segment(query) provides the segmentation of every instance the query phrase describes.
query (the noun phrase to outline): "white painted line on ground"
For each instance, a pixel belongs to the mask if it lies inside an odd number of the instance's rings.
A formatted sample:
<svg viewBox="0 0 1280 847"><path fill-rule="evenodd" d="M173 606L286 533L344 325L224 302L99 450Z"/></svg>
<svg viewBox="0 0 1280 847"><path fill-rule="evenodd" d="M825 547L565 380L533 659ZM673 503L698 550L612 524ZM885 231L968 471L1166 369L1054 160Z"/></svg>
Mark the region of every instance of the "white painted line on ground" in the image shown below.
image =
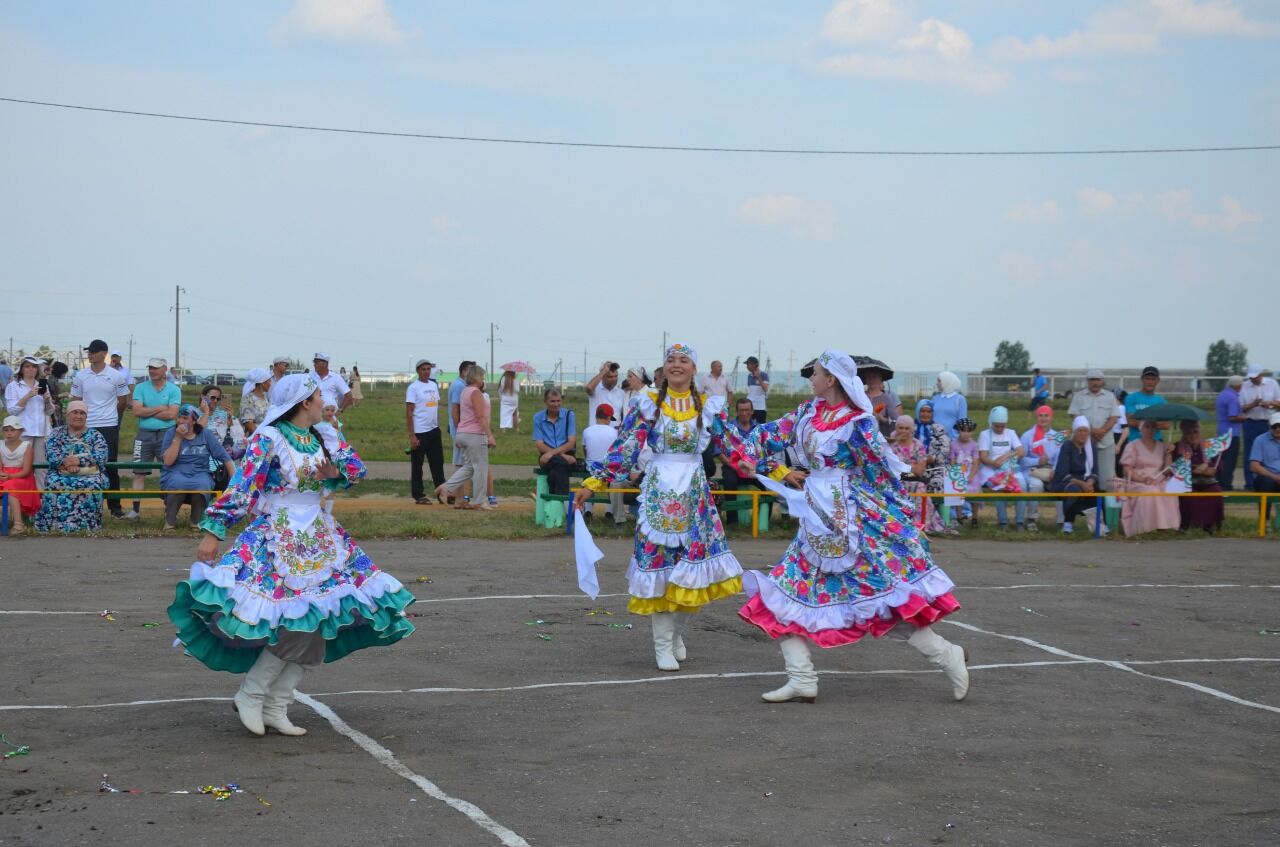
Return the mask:
<svg viewBox="0 0 1280 847"><path fill-rule="evenodd" d="M96 612L82 611L57 611L35 610L0 610L0 614L9 615L99 615L100 611Z"/></svg>
<svg viewBox="0 0 1280 847"><path fill-rule="evenodd" d="M296 700L311 708L331 725L335 731L349 739L372 756L377 761L397 775L411 782L429 796L444 803L469 818L473 823L497 837L505 847L529 847L527 841L516 833L496 822L480 808L469 802L449 795L428 779L410 769L398 760L392 752L367 735L349 725L330 708L304 693L296 692Z"/></svg>
<svg viewBox="0 0 1280 847"><path fill-rule="evenodd" d="M0 711L45 710L85 710L130 707L199 702L230 702L232 698L228 697L192 697L188 698L153 699L108 703L101 703L70 705L0 705Z"/></svg>
<svg viewBox="0 0 1280 847"><path fill-rule="evenodd" d="M965 585L960 591L965 591L1045 589L1105 589L1109 590L1120 589L1280 589L1280 585L1211 584L1140 584L1022 584L987 586Z"/></svg>
<svg viewBox="0 0 1280 847"><path fill-rule="evenodd" d="M1134 668L1124 662L1094 659L1041 643L1029 638L995 632L957 621L945 620L944 623L970 631L1024 644L1057 656L1099 664L1143 677L1176 685L1210 695L1229 702L1273 713L1280 714L1280 707L1243 699L1217 689L1191 682L1145 673Z"/></svg>
<svg viewBox="0 0 1280 847"><path fill-rule="evenodd" d="M418 599L417 604L430 603L459 602L495 600L561 599L577 599L589 604L593 602L587 595L580 593L575 594L536 594L514 595L468 596ZM613 594L599 594L597 599L603 598L626 597L630 595L624 593L615 593Z"/></svg>

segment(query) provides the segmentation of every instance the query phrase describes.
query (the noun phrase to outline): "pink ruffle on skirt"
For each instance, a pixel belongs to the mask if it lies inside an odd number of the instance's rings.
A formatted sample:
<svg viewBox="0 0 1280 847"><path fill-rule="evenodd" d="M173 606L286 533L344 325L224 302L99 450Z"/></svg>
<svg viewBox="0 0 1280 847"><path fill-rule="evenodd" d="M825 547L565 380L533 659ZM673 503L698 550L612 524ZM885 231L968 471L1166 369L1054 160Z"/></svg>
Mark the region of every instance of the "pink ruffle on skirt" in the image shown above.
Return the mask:
<svg viewBox="0 0 1280 847"><path fill-rule="evenodd" d="M938 621L962 607L949 591L937 597L931 602L915 593L904 604L891 608L891 618L876 617L846 628L809 631L797 622L782 624L764 603L760 593L755 593L739 611L740 617L763 630L774 639L792 635L802 637L823 648L829 648L855 643L868 634L878 639L903 622L922 628Z"/></svg>

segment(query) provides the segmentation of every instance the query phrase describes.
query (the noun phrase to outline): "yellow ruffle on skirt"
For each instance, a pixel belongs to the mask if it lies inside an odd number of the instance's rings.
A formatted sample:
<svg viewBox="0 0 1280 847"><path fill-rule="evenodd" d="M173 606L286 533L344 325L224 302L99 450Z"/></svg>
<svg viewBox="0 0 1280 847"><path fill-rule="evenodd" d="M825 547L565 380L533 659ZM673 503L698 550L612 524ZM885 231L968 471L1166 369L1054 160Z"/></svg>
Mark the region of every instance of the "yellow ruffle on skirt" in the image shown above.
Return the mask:
<svg viewBox="0 0 1280 847"><path fill-rule="evenodd" d="M692 589L669 583L662 597L650 598L631 597L628 602L628 611L634 614L647 615L663 612L675 612L690 613L695 612L712 601L737 594L743 590L741 576L735 576L710 585L704 588Z"/></svg>

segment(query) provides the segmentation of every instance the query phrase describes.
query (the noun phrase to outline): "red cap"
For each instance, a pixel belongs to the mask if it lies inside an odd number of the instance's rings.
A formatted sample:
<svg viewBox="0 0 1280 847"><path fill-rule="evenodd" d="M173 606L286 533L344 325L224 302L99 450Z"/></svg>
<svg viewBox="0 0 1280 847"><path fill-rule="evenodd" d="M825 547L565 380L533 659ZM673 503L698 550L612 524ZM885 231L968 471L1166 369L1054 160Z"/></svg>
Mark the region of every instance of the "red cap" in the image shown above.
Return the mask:
<svg viewBox="0 0 1280 847"><path fill-rule="evenodd" d="M602 413L612 419L614 415L614 408L609 404L603 403L597 406L596 413L597 417Z"/></svg>

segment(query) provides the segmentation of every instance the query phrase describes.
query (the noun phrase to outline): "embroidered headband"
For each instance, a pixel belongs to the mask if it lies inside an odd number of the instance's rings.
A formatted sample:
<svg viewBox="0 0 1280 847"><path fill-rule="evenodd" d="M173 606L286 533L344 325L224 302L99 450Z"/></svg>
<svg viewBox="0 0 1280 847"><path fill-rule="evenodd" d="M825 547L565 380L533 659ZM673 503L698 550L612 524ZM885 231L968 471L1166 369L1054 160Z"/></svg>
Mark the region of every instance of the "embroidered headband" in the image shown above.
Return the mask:
<svg viewBox="0 0 1280 847"><path fill-rule="evenodd" d="M666 351L666 358L670 358L674 356L686 356L697 366L698 360L697 352L694 347L680 342L676 342L669 346Z"/></svg>

